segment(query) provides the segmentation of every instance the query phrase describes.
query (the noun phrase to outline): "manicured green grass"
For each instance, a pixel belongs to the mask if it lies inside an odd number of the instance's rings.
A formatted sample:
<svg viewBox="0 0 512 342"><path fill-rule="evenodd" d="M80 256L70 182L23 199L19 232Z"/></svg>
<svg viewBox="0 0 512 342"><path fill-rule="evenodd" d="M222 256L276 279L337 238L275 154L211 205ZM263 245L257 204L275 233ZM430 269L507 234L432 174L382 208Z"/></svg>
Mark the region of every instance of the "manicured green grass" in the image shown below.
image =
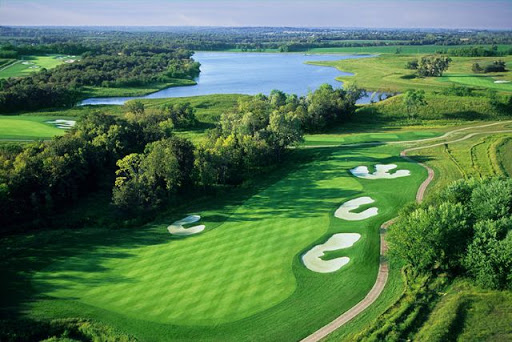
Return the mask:
<svg viewBox="0 0 512 342"><path fill-rule="evenodd" d="M494 89L500 91L512 92L512 82L508 83L494 83L498 80L508 81L505 79L499 78L495 78L491 76L487 75L461 74L454 74L441 77L439 80L443 82L450 82L472 87L475 88L490 89Z"/></svg>
<svg viewBox="0 0 512 342"><path fill-rule="evenodd" d="M39 71L43 68L49 69L54 68L59 65L63 63L68 59L75 59L79 57L71 58L70 56L60 55L40 55L38 56L25 56L19 61L4 69L0 68L0 78L19 77L25 76L33 72Z"/></svg>
<svg viewBox="0 0 512 342"><path fill-rule="evenodd" d="M342 71L354 73L354 76L343 76L336 78L345 83L350 84L355 83L360 87L372 91L403 92L409 89L421 89L429 91L434 91L443 89L459 83L458 78L451 82L450 77L462 74L471 74L471 68L472 64L477 62L483 65L491 62L497 59L496 57L478 57L474 58L464 57L452 57L452 63L443 77L433 77L421 78L415 77L415 71L404 68L407 62L420 57L416 55L402 55L384 54L373 58L351 59L337 61L309 62L315 65L333 66ZM485 83L483 86L488 89L490 85L494 89L509 91L508 85L504 84ZM512 76L508 73L498 73L496 79L509 80ZM512 61L512 56L498 58L510 64ZM482 83L477 86L482 87ZM480 75L474 75L475 78Z"/></svg>
<svg viewBox="0 0 512 342"><path fill-rule="evenodd" d="M0 140L27 140L48 139L57 135L61 135L65 133L65 130L57 128L53 125L45 122L47 121L62 118L64 117L36 116L0 116Z"/></svg>
<svg viewBox="0 0 512 342"><path fill-rule="evenodd" d="M34 286L24 296L39 300L24 303L24 311L34 318L84 316L99 320L145 340L193 339L242 341L255 339L272 341L297 340L314 331L354 305L363 298L373 285L377 272L379 256L379 224L394 216L399 208L414 198L418 185L426 176L426 171L416 164L406 162L397 156L400 146L375 146L295 150L294 155L309 155L312 161L271 182L261 191L249 196L240 192L211 201L189 202L153 225L132 230L112 230L99 229L59 232L59 239L51 239L52 232L38 234L30 247L20 249L11 262L2 265L3 274L15 274L3 288L11 289L22 276ZM348 256L352 259L346 267L332 274L317 274L305 268L300 259L301 254L338 232L357 232L363 236L352 248L330 254L329 257ZM379 215L364 221L344 221L334 218L333 213L341 203L358 196L371 196L379 208ZM354 178L347 170L360 165L372 165L376 163L395 163L413 173L410 177L377 181ZM183 239L172 238L165 229L168 224L191 213L202 215L201 223L207 227L203 234ZM40 265L27 273L15 273L22 269L31 270L34 262ZM15 294L8 299L16 307Z"/></svg>

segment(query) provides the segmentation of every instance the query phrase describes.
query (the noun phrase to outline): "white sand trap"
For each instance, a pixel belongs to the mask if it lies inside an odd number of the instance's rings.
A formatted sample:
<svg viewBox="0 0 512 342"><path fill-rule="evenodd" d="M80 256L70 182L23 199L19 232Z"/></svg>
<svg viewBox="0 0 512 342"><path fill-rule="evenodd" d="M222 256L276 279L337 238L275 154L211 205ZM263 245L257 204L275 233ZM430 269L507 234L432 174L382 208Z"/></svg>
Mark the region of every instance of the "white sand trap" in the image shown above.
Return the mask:
<svg viewBox="0 0 512 342"><path fill-rule="evenodd" d="M390 179L408 176L410 175L410 170L398 170L392 174L388 172L398 167L396 164L378 164L375 166L376 170L373 174L370 174L367 166L359 166L355 168L350 170L353 175L359 178L370 179Z"/></svg>
<svg viewBox="0 0 512 342"><path fill-rule="evenodd" d="M23 65L32 65L33 63L25 61L26 62L22 62Z"/></svg>
<svg viewBox="0 0 512 342"><path fill-rule="evenodd" d="M510 83L510 81L504 80L498 80L493 82L496 84L501 84Z"/></svg>
<svg viewBox="0 0 512 342"><path fill-rule="evenodd" d="M58 128L65 129L69 129L75 126L76 122L77 121L72 120L56 119L58 120L48 121L46 122L54 125Z"/></svg>
<svg viewBox="0 0 512 342"><path fill-rule="evenodd" d="M346 257L342 257L330 260L322 260L321 257L324 256L324 252L337 250L351 247L360 239L361 235L354 233L339 233L332 236L323 244L314 247L302 256L303 264L310 270L319 273L330 273L338 270L349 262L350 258Z"/></svg>
<svg viewBox="0 0 512 342"><path fill-rule="evenodd" d="M190 224L194 223L199 221L201 217L198 215L191 215L181 220L177 221L172 224L167 228L169 232L173 235L183 236L192 235L200 233L205 229L205 225L199 225L187 228L184 228L183 225Z"/></svg>
<svg viewBox="0 0 512 342"><path fill-rule="evenodd" d="M368 197L360 197L355 199L348 201L344 203L338 208L334 214L335 217L346 220L350 221L354 221L363 220L378 214L378 207L373 207L369 208L359 213L352 213L351 211L355 210L363 205L370 204L375 202L372 198Z"/></svg>

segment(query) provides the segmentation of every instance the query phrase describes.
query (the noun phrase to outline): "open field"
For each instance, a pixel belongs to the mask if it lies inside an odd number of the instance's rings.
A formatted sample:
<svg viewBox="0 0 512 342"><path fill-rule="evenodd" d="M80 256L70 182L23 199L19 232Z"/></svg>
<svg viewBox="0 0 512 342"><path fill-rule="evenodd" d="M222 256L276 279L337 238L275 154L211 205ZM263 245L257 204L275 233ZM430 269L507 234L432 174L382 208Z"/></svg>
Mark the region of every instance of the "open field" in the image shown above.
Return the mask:
<svg viewBox="0 0 512 342"><path fill-rule="evenodd" d="M46 122L47 121L58 119L62 119L62 117L46 116L0 116L0 140L27 140L48 139L58 135L64 135L65 130L57 128L56 126Z"/></svg>
<svg viewBox="0 0 512 342"><path fill-rule="evenodd" d="M462 74L471 76L472 80L466 81L465 85L475 85L478 87L490 88L491 84L493 89L509 92L512 91L509 84L498 84L492 83L496 80L511 80L512 76L510 72L502 73L481 74L473 75L471 69L472 63L490 63L496 59L500 59L505 61L509 67L512 62L512 56L502 57L477 57L473 58L467 57L452 57L452 62L449 68L443 77L417 78L414 70L409 70L405 68L406 63L419 56L409 56L385 54L371 58L357 59L323 62L311 62L311 64L329 66L335 67L343 71L354 73L354 76L346 76L338 77L338 80L348 84L355 83L360 87L372 91L402 92L411 89L421 89L431 91L438 90L452 86L452 84L461 84L460 78ZM484 83L472 84L477 76L479 80L485 79Z"/></svg>
<svg viewBox="0 0 512 342"><path fill-rule="evenodd" d="M310 155L312 161L273 181L261 191L251 195L239 192L235 197L190 203L170 213L153 225L129 231L118 230L115 235L101 228L91 230L37 233L30 248L13 251L11 262L2 265L2 270L13 275L4 287L13 293L10 306L30 310L30 317L59 317L84 315L115 326L144 340L167 340L171 338L239 340L249 340L255 336L268 340L296 340L309 334L361 300L374 284L379 258L379 225L396 214L397 208L414 199L417 187L426 175L425 169L397 158L400 147L384 145L338 148L300 149L293 153ZM346 256L351 258L350 263L332 274L317 274L306 269L299 257L313 246L326 241L333 233L361 233L361 238L353 247L328 254L328 259ZM379 215L362 221L343 221L334 217L334 212L344 201L365 195L376 200L370 205L379 207ZM411 176L386 180L366 180L353 177L347 170L362 165L372 166L377 163L393 163L412 172ZM200 235L180 239L172 238L166 229L169 224L189 214L199 214L206 229ZM16 272L19 268L34 269L27 281L32 284L32 290L25 287L15 290L24 276ZM59 240L52 239L52 234L63 234ZM46 298L32 302L26 300L33 297Z"/></svg>
<svg viewBox="0 0 512 342"><path fill-rule="evenodd" d="M0 66L0 78L18 77L25 76L30 73L39 71L43 68L48 69L54 68L59 65L63 63L67 60L73 60L72 56L58 55L42 55L40 56L23 56L22 60L17 61L14 63L4 68Z"/></svg>

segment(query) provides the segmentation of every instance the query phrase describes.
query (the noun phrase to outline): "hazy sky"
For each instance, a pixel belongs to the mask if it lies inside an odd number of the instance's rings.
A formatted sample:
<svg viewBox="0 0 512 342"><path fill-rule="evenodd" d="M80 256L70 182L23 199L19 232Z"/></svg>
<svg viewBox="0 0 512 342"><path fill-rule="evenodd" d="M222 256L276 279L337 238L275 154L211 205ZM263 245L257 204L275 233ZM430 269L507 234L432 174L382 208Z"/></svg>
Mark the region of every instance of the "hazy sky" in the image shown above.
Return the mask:
<svg viewBox="0 0 512 342"><path fill-rule="evenodd" d="M67 0L0 0L0 25L90 25L135 26L301 26L367 27L434 28L479 28L512 29L512 0L491 1L461 0L395 0L389 1L377 0L237 0Z"/></svg>

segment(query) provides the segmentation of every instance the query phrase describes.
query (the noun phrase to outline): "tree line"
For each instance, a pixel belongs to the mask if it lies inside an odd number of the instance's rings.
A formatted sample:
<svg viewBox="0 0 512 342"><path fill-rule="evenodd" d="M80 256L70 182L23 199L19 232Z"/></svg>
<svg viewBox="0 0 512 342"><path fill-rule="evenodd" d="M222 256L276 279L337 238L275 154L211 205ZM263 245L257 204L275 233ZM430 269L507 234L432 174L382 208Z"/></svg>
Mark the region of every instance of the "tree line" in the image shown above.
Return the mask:
<svg viewBox="0 0 512 342"><path fill-rule="evenodd" d="M193 108L189 104L169 105L147 109L140 101L132 101L125 106L126 114L120 117L97 112L85 115L69 133L46 142L38 142L21 147L17 145L0 145L0 226L7 227L26 223L29 227L50 225L48 217L76 203L87 194L99 191L106 191L112 193L112 203L119 213L133 217L144 216L163 206L178 200L188 191L238 185L256 174L265 172L279 163L286 157L288 147L302 141L304 131L322 131L331 124L349 120L355 111L355 103L362 93L358 88L334 89L329 85L325 85L303 97L273 91L269 96L259 95L240 100L236 108L222 115L216 128L210 131L206 140L197 146L175 134L176 130L193 128L198 122Z"/></svg>
<svg viewBox="0 0 512 342"><path fill-rule="evenodd" d="M200 27L118 28L93 27L41 28L0 27L0 34L8 44L6 51L14 51L19 54L54 53L78 54L96 49L104 49L114 45L118 48L136 42L153 46L178 47L194 50L221 50L232 49L253 50L280 49L284 51L306 51L312 48L371 46L378 46L394 44L401 45L439 45L440 49L455 45L512 44L512 33L505 31L494 31L476 30L472 31L444 30L430 30L364 29L265 27L234 27L204 28Z"/></svg>

